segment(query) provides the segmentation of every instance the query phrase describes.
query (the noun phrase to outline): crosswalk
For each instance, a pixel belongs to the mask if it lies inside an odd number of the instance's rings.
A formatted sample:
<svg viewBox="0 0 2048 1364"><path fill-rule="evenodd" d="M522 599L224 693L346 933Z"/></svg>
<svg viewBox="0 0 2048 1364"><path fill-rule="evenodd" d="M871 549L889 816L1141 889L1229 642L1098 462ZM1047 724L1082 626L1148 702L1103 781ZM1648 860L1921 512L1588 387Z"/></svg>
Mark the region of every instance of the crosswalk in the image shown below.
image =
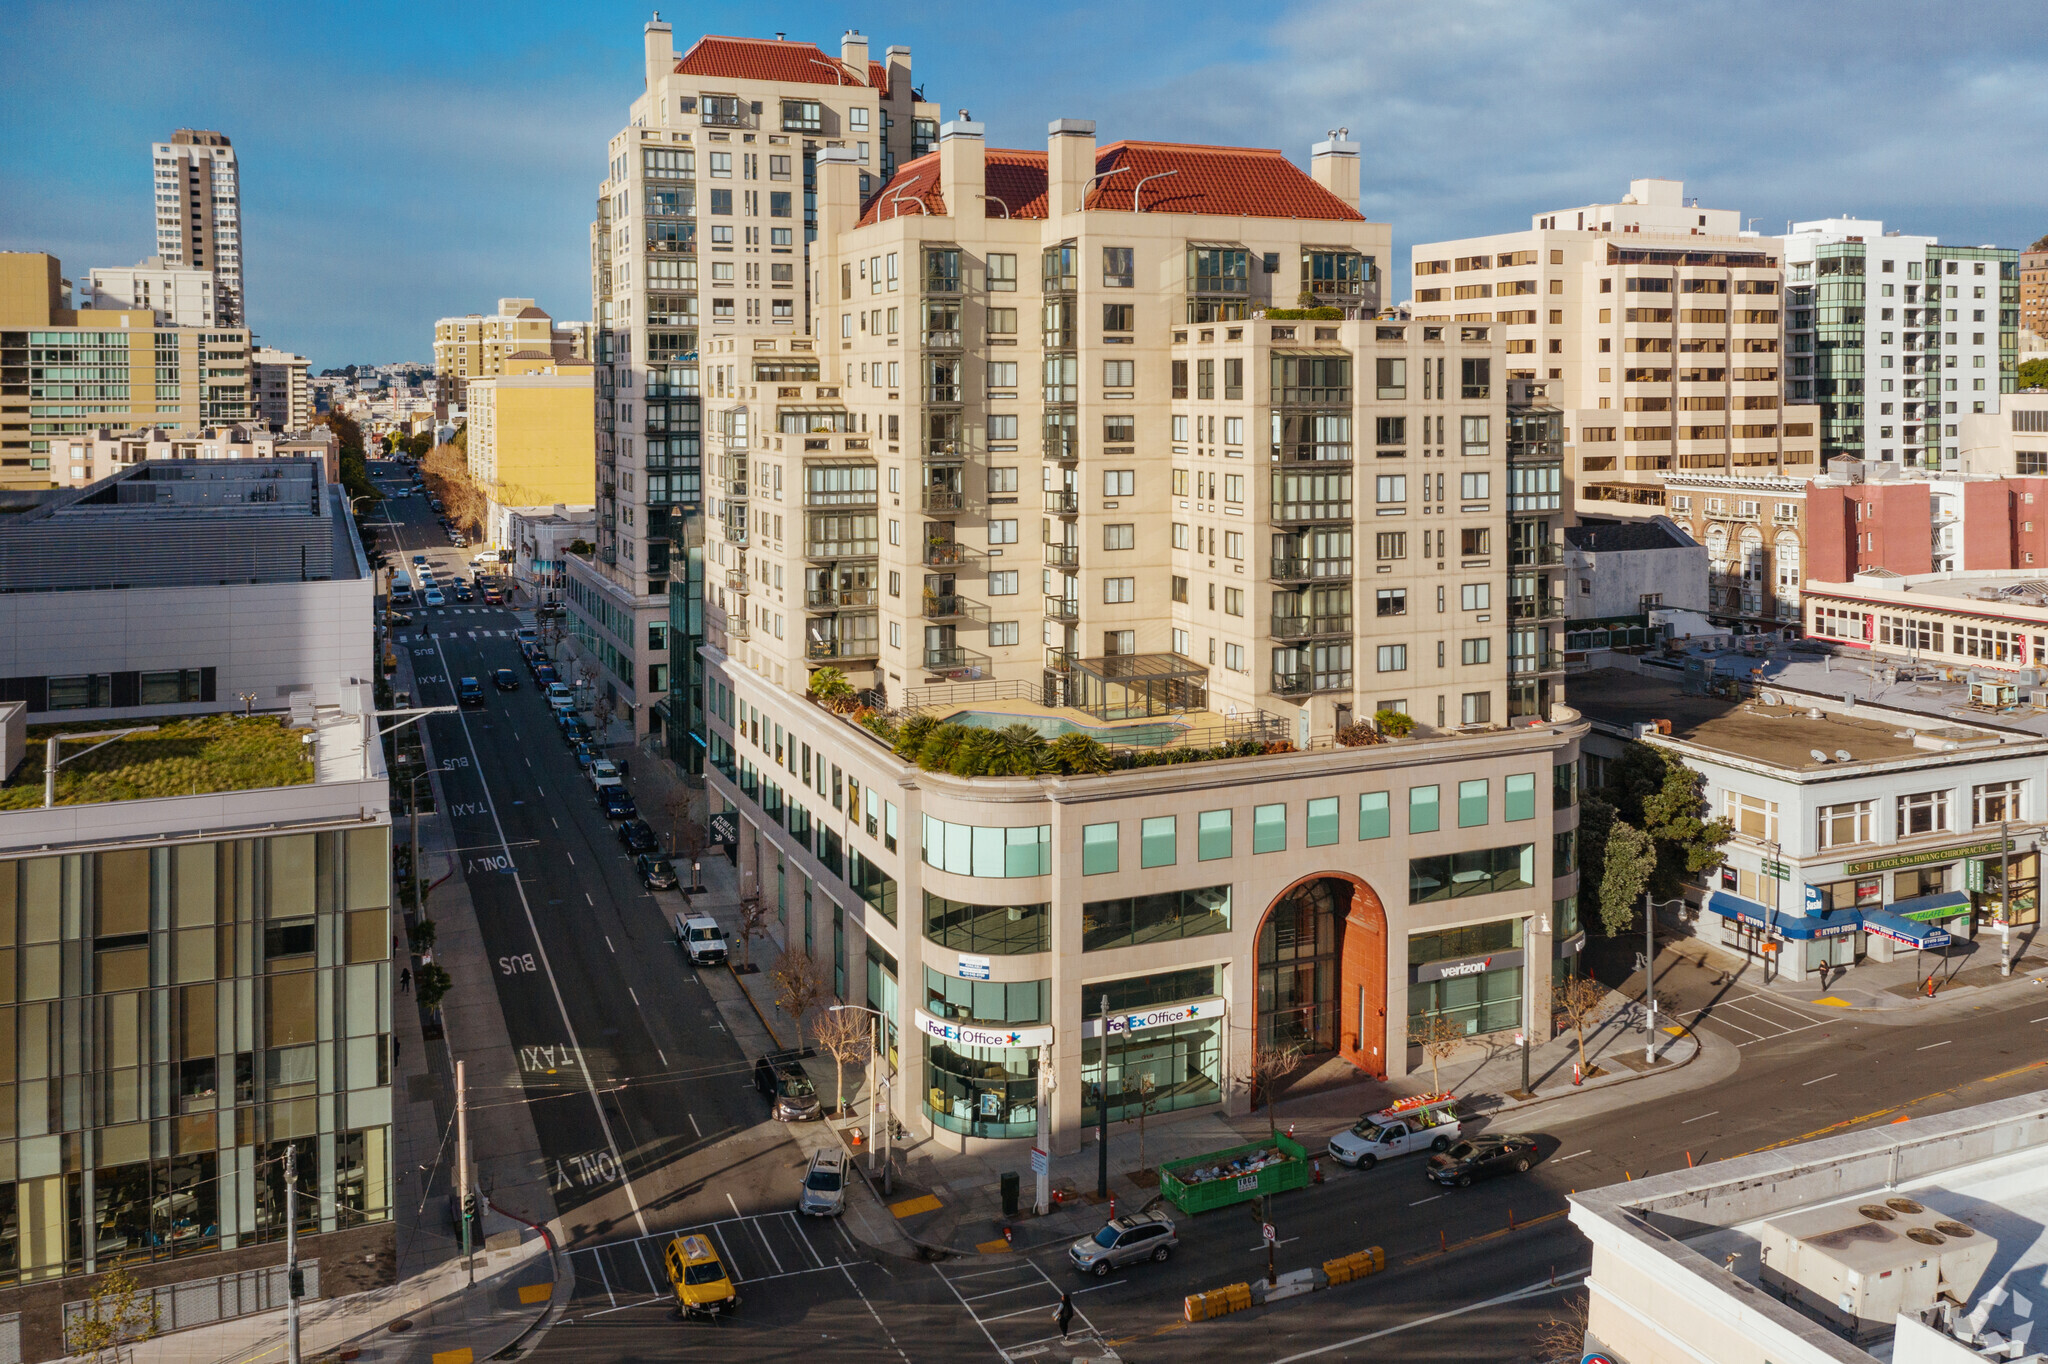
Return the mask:
<svg viewBox="0 0 2048 1364"><path fill-rule="evenodd" d="M678 1236L697 1234L711 1239L743 1299L753 1286L862 1264L857 1246L835 1219L804 1218L793 1211L737 1217L571 1251L570 1259L578 1280L577 1302L590 1316L673 1300L662 1264L663 1249Z"/></svg>
<svg viewBox="0 0 2048 1364"><path fill-rule="evenodd" d="M1819 1027L1832 1020L1811 1017L1785 1003L1762 994L1752 992L1725 996L1694 1012L1690 1021L1696 1027L1702 1024L1713 1025L1740 1048Z"/></svg>
<svg viewBox="0 0 2048 1364"><path fill-rule="evenodd" d="M1005 1361L1025 1360L1084 1345L1105 1346L1101 1333L1076 1304L1067 1336L1061 1337L1054 1322L1062 1288L1027 1256L996 1255L931 1266Z"/></svg>
<svg viewBox="0 0 2048 1364"><path fill-rule="evenodd" d="M472 639L513 638L517 632L513 629L463 629L459 627L437 632L430 636L424 633L401 633L393 637L395 643L424 643L432 639L443 639L458 636L465 636Z"/></svg>

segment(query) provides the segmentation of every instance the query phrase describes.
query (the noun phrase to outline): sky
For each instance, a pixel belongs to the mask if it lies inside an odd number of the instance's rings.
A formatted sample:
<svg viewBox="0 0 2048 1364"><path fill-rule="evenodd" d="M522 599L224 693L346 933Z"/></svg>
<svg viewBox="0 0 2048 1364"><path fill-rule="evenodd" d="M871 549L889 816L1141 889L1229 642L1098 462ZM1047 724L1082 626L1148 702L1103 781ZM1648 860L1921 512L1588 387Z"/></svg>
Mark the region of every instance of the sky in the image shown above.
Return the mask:
<svg viewBox="0 0 2048 1364"><path fill-rule="evenodd" d="M2032 3L1768 0L1628 4L1519 0L1358 0L1241 6L1201 0L1124 0L1106 5L986 0L973 6L788 3L664 8L681 50L699 33L787 34L833 50L845 27L913 50L913 78L950 116L968 106L994 146L1043 147L1049 119L1093 118L1102 142L1133 138L1279 147L1305 165L1310 145L1341 125L1362 145L1363 212L1394 225L1393 279L1405 280L1410 244L1522 228L1535 213L1617 200L1633 177L1681 178L1706 207L1737 209L1766 234L1792 221L1850 214L1955 243L2024 247L2048 231L2048 38ZM502 0L494 6L362 0L340 5L11 1L0 72L0 250L48 250L78 279L93 267L129 265L154 251L149 144L184 126L225 131L242 166L245 295L260 342L309 355L316 367L429 359L436 317L492 309L500 296L530 296L560 320L589 314L588 230L608 144L641 88L640 31L650 11L621 3Z"/></svg>

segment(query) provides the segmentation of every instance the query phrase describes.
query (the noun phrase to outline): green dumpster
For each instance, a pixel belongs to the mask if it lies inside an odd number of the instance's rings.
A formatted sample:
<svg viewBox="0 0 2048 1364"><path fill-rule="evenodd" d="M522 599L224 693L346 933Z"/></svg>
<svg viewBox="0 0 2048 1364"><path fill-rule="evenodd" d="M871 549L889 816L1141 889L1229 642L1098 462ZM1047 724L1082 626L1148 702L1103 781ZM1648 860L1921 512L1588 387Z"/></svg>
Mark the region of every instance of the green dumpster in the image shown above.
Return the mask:
<svg viewBox="0 0 2048 1364"><path fill-rule="evenodd" d="M1269 1139L1213 1152L1160 1167L1161 1194L1184 1213L1192 1214L1306 1186L1311 1175L1303 1146L1276 1131Z"/></svg>

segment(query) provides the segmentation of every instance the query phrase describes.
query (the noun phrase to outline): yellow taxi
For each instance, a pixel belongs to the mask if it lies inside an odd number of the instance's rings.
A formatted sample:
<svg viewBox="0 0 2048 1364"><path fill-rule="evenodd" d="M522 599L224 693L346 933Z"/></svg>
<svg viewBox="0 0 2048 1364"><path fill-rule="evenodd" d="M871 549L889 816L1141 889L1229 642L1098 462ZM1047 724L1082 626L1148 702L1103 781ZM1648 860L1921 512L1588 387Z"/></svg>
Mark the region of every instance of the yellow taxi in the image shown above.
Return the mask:
<svg viewBox="0 0 2048 1364"><path fill-rule="evenodd" d="M708 1315L736 1309L739 1304L737 1292L709 1239L699 1235L684 1235L673 1240L664 1252L664 1265L681 1313L686 1316L701 1314Z"/></svg>

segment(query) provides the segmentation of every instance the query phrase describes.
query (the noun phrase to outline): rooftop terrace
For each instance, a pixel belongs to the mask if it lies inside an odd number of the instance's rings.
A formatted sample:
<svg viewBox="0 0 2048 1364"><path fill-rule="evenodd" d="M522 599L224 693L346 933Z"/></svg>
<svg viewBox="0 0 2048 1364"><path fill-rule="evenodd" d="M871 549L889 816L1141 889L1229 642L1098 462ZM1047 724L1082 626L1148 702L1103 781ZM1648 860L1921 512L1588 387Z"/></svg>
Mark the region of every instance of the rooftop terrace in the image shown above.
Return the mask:
<svg viewBox="0 0 2048 1364"><path fill-rule="evenodd" d="M61 745L65 761L58 770L56 805L80 805L307 785L315 781L313 746L303 742L306 731L290 728L282 717L215 715L163 719L156 730L119 739L86 753L93 740ZM47 739L53 734L102 732L124 726L96 723L29 727L26 757L0 787L0 811L30 810L43 806Z"/></svg>

